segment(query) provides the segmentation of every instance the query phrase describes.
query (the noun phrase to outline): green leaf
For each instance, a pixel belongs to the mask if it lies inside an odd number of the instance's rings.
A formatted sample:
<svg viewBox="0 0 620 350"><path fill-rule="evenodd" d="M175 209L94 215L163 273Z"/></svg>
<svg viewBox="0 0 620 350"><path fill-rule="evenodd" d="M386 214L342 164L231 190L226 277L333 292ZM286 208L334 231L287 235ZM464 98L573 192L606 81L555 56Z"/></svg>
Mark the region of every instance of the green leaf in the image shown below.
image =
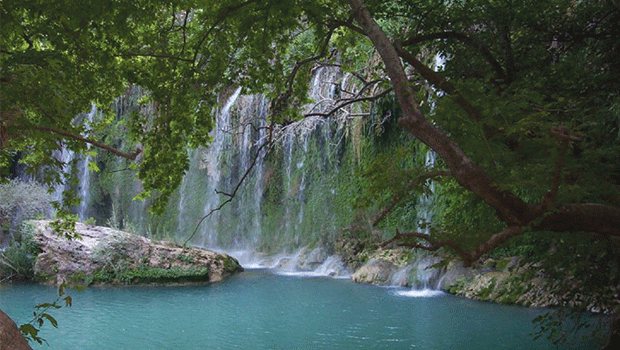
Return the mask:
<svg viewBox="0 0 620 350"><path fill-rule="evenodd" d="M23 334L32 338L33 339L35 339L39 331L39 330L29 323L25 323L27 324L22 324L19 328L22 334Z"/></svg>
<svg viewBox="0 0 620 350"><path fill-rule="evenodd" d="M55 318L50 315L46 313L42 313L41 316L41 317L46 319L56 328L58 328L58 323Z"/></svg>

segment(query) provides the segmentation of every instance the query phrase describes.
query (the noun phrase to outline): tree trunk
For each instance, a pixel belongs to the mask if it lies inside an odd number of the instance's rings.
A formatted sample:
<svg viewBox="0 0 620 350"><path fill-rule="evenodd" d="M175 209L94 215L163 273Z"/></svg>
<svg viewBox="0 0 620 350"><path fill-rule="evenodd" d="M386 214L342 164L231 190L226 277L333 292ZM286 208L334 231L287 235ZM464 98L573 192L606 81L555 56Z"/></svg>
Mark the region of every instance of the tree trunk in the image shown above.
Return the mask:
<svg viewBox="0 0 620 350"><path fill-rule="evenodd" d="M0 312L0 350L32 350L28 343L13 320L8 317L1 309Z"/></svg>

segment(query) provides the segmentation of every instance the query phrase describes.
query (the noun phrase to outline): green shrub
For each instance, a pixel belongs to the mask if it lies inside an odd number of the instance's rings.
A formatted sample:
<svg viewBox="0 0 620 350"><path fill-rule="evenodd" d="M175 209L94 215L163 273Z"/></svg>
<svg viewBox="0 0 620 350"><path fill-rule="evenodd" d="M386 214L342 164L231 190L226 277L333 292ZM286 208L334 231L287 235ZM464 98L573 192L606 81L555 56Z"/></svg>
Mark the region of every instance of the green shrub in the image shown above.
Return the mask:
<svg viewBox="0 0 620 350"><path fill-rule="evenodd" d="M14 232L10 243L4 251L0 252L0 280L10 279L17 280L29 280L34 278L34 265L39 252L39 245L34 239L34 226L30 223L26 222L22 224L19 230Z"/></svg>
<svg viewBox="0 0 620 350"><path fill-rule="evenodd" d="M10 231L11 227L18 228L22 221L42 217L49 217L53 210L51 197L44 186L34 182L24 182L16 180L12 180L6 183L0 183L0 229L3 231Z"/></svg>

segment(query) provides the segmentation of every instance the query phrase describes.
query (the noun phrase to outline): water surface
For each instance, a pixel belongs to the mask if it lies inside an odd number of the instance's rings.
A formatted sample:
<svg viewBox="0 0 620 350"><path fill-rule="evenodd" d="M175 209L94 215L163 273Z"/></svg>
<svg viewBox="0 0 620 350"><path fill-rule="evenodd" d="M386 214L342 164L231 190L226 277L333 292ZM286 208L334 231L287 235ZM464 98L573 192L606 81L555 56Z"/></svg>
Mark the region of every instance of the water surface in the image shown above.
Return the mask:
<svg viewBox="0 0 620 350"><path fill-rule="evenodd" d="M542 310L478 302L441 293L408 293L404 290L361 285L346 280L275 275L268 270L248 270L218 284L199 286L151 287L93 287L80 292L69 290L75 306L52 311L59 323L59 330L45 324L41 334L50 346L34 344L36 349L312 349L557 349L551 344L542 340L534 341L530 335L535 329L531 322ZM54 288L36 285L6 285L0 288L0 307L19 324L27 322L35 304L54 300L56 292ZM559 349L594 349L598 346L580 338Z"/></svg>

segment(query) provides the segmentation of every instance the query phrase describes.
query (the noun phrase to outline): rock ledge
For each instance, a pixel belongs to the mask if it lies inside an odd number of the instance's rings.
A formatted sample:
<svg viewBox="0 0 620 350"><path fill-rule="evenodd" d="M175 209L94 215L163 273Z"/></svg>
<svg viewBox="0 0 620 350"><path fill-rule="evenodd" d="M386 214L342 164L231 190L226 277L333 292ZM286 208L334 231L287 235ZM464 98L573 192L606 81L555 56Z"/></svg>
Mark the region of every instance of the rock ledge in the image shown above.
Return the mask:
<svg viewBox="0 0 620 350"><path fill-rule="evenodd" d="M153 284L217 282L230 275L243 270L238 261L229 255L193 247L182 247L160 242L155 242L143 237L105 227L76 223L76 232L81 235L81 239L69 240L56 234L48 227L49 221L31 221L35 227L34 240L38 243L40 250L34 268L35 278L40 282L48 284L59 284L63 283L83 285L100 284Z"/></svg>

